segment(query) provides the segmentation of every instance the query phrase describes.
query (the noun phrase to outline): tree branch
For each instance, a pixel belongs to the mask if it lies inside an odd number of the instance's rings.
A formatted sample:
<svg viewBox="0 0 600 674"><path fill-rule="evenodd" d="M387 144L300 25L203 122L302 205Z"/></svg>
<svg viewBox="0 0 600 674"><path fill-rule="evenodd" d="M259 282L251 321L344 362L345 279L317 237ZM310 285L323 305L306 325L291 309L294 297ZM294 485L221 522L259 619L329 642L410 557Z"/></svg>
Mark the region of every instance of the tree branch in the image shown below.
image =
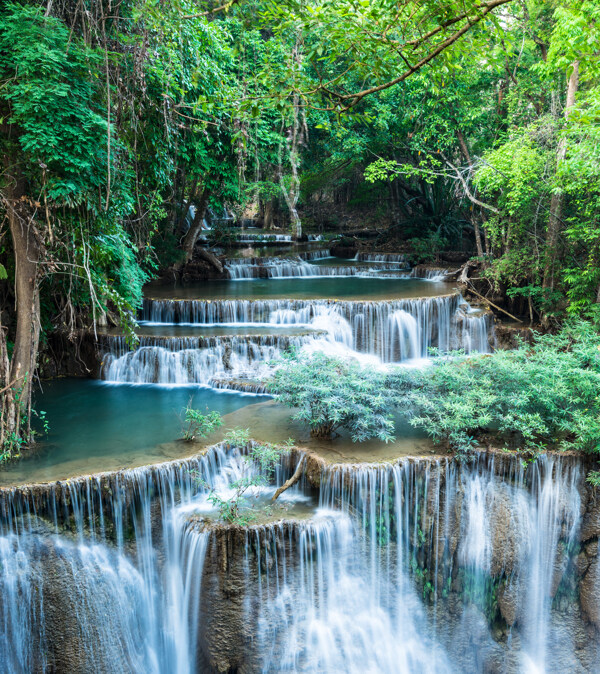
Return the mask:
<svg viewBox="0 0 600 674"><path fill-rule="evenodd" d="M462 20L466 20L467 24L454 33L413 66L397 77L385 83L350 94L332 94L340 103L349 102L342 108L342 112L350 109L358 104L364 97L387 89L400 83L429 63L437 56L463 36L471 28L482 20L496 8L514 0L490 0L473 8L473 11L479 11L475 16L471 16L466 12L455 20L449 20L442 26L431 31L421 38L406 44L415 48L445 27Z"/></svg>
<svg viewBox="0 0 600 674"><path fill-rule="evenodd" d="M304 458L306 457L302 456L297 466L293 475L281 486L277 489L272 499L272 503L285 491L297 483L300 479L303 473L302 469L304 464Z"/></svg>

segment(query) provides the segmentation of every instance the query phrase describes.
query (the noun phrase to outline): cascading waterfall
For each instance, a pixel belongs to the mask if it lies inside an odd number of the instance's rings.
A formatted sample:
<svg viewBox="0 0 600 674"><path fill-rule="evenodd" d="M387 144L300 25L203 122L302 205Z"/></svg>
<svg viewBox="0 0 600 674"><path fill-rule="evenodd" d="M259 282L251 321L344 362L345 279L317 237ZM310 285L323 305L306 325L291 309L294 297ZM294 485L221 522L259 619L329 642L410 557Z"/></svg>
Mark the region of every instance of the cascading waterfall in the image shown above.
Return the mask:
<svg viewBox="0 0 600 674"><path fill-rule="evenodd" d="M256 233L241 233L237 235L237 240L241 242L256 242L267 243L292 242L292 235L286 234Z"/></svg>
<svg viewBox="0 0 600 674"><path fill-rule="evenodd" d="M327 330L331 341L341 343L357 352L375 355L385 362L397 362L406 357L427 358L429 348L436 347L441 351L463 348L468 353L475 351L485 353L489 351L489 334L492 326L489 314L469 315L469 321L462 320L465 315L463 309L468 306L459 294L438 297L381 301L281 300L219 300L215 301L193 300L144 300L143 320L152 324L160 323L190 325L239 325L302 326Z"/></svg>
<svg viewBox="0 0 600 674"><path fill-rule="evenodd" d="M383 467L337 467L322 476L321 504L358 516L367 535L369 556L376 570L369 590L370 596L386 598L390 583L397 583L396 597L403 587L403 573L409 574L423 589L429 623L428 633L445 646L455 666L474 672L485 670L481 658L485 655L500 670L512 663L519 672L560 671L549 664L553 659L577 667L568 631L553 626L552 600L560 583L568 583L570 576L569 556L574 553L580 519L582 473L578 463L546 455L527 468L515 457L498 461L486 456L460 469L451 461L418 462L409 461ZM503 651L493 639L493 624L502 615L514 634ZM453 588L459 589L464 608L460 621L448 621L446 603ZM473 650L466 634L478 640ZM499 607L493 602L500 592Z"/></svg>
<svg viewBox="0 0 600 674"><path fill-rule="evenodd" d="M298 524L293 549L293 559L277 558L273 565L274 571L265 566L259 569L258 583L260 590L259 652L263 654L262 672L296 671L301 672L426 672L450 672L443 650L434 643L427 631L424 612L404 573L401 577L386 577L380 566L382 560L379 555L373 555L359 523L349 513L321 508L311 521ZM284 532L275 528L271 538L265 540L271 555L286 548L278 539Z"/></svg>
<svg viewBox="0 0 600 674"><path fill-rule="evenodd" d="M250 264L245 261L241 262L236 260L228 262L225 267L231 280L243 280L259 278L282 279L299 277L306 278L329 277L374 276L386 276L379 273L395 269L392 265L366 266L326 266L311 264L305 260L288 258L270 259L266 258L256 264Z"/></svg>
<svg viewBox="0 0 600 674"><path fill-rule="evenodd" d="M300 251L297 255L301 260L308 261L313 261L322 259L333 258L329 249L318 249L320 250L304 251Z"/></svg>
<svg viewBox="0 0 600 674"><path fill-rule="evenodd" d="M412 269L410 275L411 278L419 278L432 281L444 281L447 274L447 270L442 268L432 268L417 266Z"/></svg>
<svg viewBox="0 0 600 674"><path fill-rule="evenodd" d="M39 493L29 489L2 491L0 505L0 622L4 627L0 640L0 670L14 672L46 671L47 666L62 671L112 671L188 674L195 671L197 627L201 616L200 593L204 555L209 534L190 526L187 515L205 491L203 484L216 485L233 458L225 445L218 445L201 457L177 463L134 469L111 475L83 478L41 487Z"/></svg>
<svg viewBox="0 0 600 674"><path fill-rule="evenodd" d="M449 459L410 459L391 464L331 465L321 471L318 509L311 517L248 528L242 550L245 601L232 600L233 609L246 612L248 662L256 662L246 671L365 672L590 671L597 645L570 642L576 632L563 623L577 615L562 611L554 599L573 585L582 513L581 491L585 476L577 459L543 455L527 467L516 457L485 455L460 465ZM204 605L205 557L215 535L193 523L208 510L204 480L226 497L247 466L237 451L219 444L202 457L50 485L0 491L0 669L12 672L55 671L197 672L199 639L209 638ZM297 459L291 457L277 470L276 485L289 477ZM305 485L290 489L290 500L304 499Z"/></svg>
<svg viewBox="0 0 600 674"><path fill-rule="evenodd" d="M358 252L354 258L356 261L381 263L396 264L401 264L408 267L408 260L406 256L402 254L390 253L370 253Z"/></svg>
<svg viewBox="0 0 600 674"><path fill-rule="evenodd" d="M299 349L311 342L319 341L325 332L316 330L305 335L290 336L286 335L261 335L239 336L163 338L142 337L138 346L134 351L130 351L123 337L105 337L101 344L105 351L102 362L101 378L114 383L158 384L167 385L212 385L215 379L236 379L251 376L257 380L269 372L269 361L279 359L285 351L291 348Z"/></svg>

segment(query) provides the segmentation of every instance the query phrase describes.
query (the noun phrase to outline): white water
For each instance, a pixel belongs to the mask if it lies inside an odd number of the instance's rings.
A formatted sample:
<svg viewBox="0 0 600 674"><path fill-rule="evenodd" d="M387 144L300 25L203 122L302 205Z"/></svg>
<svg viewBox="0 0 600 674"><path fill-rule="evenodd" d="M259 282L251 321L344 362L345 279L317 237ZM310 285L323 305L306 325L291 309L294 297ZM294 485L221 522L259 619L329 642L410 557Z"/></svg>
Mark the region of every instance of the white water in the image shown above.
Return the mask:
<svg viewBox="0 0 600 674"><path fill-rule="evenodd" d="M358 352L377 356L385 362L400 362L406 352L420 358L427 357L429 348L435 347L442 351L462 348L468 353L475 351L485 353L490 349L488 334L491 328L489 314L467 314L468 306L458 294L428 298L382 301L277 300L220 300L214 301L192 300L187 301L145 300L143 318L151 324L216 325L254 326L259 325L279 326L284 325L302 326L327 330L331 341L338 342Z"/></svg>
<svg viewBox="0 0 600 674"><path fill-rule="evenodd" d="M322 508L313 519L301 526L294 550L300 565L288 571L282 582L278 575L264 573L258 580L262 596L259 649L264 655L262 671L377 673L414 672L450 672L444 652L427 635L426 621L416 593L412 590L406 577L380 579L381 573L378 562L369 552L369 545L357 521L346 513ZM278 564L286 567L286 560L278 560ZM378 579L376 589L373 584L374 577Z"/></svg>
<svg viewBox="0 0 600 674"><path fill-rule="evenodd" d="M578 670L573 644L552 604L558 568L569 577L581 517L579 492L583 477L578 465L543 456L526 469L516 458L497 465L492 458L460 467L449 461L410 461L394 464L331 467L321 476L320 507L315 516L287 527L277 524L247 531L247 609L253 636L250 647L264 672L463 672L497 671L550 672ZM196 656L203 618L202 593L203 564L211 535L190 524L190 514L206 515L212 508L197 478L201 476L225 498L231 494L231 482L243 476L248 463L219 445L202 459L127 471L113 478L80 479L51 488L34 502L26 493L2 491L0 546L0 671L17 672L40 671L69 662L73 671L169 672L187 674L197 671ZM496 641L485 614L494 577L516 586L517 619L509 642ZM460 593L450 614L444 593L450 581ZM305 498L298 485L286 495L292 501ZM295 466L276 475L280 485ZM260 487L254 497L274 489ZM73 534L65 532L65 523L75 527ZM37 517L50 517L50 526Z"/></svg>
<svg viewBox="0 0 600 674"><path fill-rule="evenodd" d="M364 253L358 252L354 259L357 261L372 262L392 264L401 264L408 267L408 260L406 256L402 254L388 253Z"/></svg>
<svg viewBox="0 0 600 674"><path fill-rule="evenodd" d="M459 295L423 299L365 302L314 300L253 300L190 301L146 300L143 315L154 325L173 323L198 326L262 326L275 334L259 336L225 336L205 338L156 338L142 337L137 348L130 352L123 338L103 338L104 353L101 375L104 380L115 383L224 386L224 381L259 380L267 377L271 371L270 363L277 360L291 347L312 353L318 350L333 356L352 357L372 366L426 359L432 346L444 351L461 348L467 353L487 353L490 348L491 323L489 314L472 312ZM277 335L277 329L290 326L307 329L307 335L290 336Z"/></svg>
<svg viewBox="0 0 600 674"><path fill-rule="evenodd" d="M213 380L250 378L257 380L267 376L271 370L269 362L280 358L285 350L293 347L299 349L308 343L322 340L319 334L302 336L269 335L263 336L232 336L205 338L142 338L139 347L130 352L122 338L105 339L107 350L103 358L101 377L105 380L114 383L158 384L167 385L212 385Z"/></svg>
<svg viewBox="0 0 600 674"><path fill-rule="evenodd" d="M130 672L188 674L195 671L196 641L201 614L200 591L208 535L189 525L187 517L195 500L204 496L197 475L210 484L218 482L219 473L229 460L223 447L218 446L205 457L175 466L165 465L157 470L145 468L126 471L114 479L107 493L99 478L84 478L48 489L47 495L36 507L30 499L3 493L0 541L0 622L4 627L0 639L0 671L24 674L55 666L61 671ZM50 526L37 522L36 510L50 518ZM63 533L64 521L75 527L74 535ZM101 503L102 494L108 495L108 503Z"/></svg>
<svg viewBox="0 0 600 674"><path fill-rule="evenodd" d="M388 583L395 582L398 588L391 593L405 605L406 572L414 573L415 567L406 563L425 553L422 564L431 570L434 603L427 611L429 621L420 623L426 634L445 646L453 663L452 671L459 667L471 672L482 671L480 655L488 649L510 669L511 661L518 672L543 672L564 671L564 661L577 668L568 631L554 625L552 598L556 589L556 573L559 568L568 575L568 551L576 544L580 518L580 487L583 477L578 465L570 465L552 457L542 457L526 470L517 459L509 460L504 467L497 467L493 459L488 463L475 463L457 474L455 466L447 461L422 473L418 464L404 463L389 467L371 467L339 469L327 476L321 494L322 504L336 504L344 512L357 514L368 534L368 555L374 571L369 589L370 600L383 603L390 592ZM485 610L493 577L503 577L519 588L516 597L518 621L513 630L515 637L504 652L498 650L490 626L471 638L478 640L481 651L469 651L469 631L473 629L473 615ZM456 574L449 553L454 530L459 532L457 556L454 563L464 570L464 611L459 621L448 621L447 608L442 598L447 579ZM396 540L397 552L378 543L383 539ZM417 608L410 615L420 615ZM458 512L459 521L452 524ZM410 667L405 671L421 671Z"/></svg>
<svg viewBox="0 0 600 674"><path fill-rule="evenodd" d="M301 258L262 258L255 262L231 260L226 263L225 268L231 280L246 280L258 278L285 279L300 277L305 278L334 277L369 276L385 276L384 272L395 268L391 265L367 266L347 266L339 265L331 266L315 265ZM311 259L325 259L322 257L316 257Z"/></svg>

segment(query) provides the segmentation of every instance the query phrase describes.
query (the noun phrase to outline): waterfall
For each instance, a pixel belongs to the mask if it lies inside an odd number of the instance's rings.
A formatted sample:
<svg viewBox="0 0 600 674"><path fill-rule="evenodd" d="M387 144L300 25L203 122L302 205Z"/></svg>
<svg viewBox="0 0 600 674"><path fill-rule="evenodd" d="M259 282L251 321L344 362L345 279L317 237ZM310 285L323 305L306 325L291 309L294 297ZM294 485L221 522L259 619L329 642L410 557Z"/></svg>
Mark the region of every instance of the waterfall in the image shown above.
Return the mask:
<svg viewBox="0 0 600 674"><path fill-rule="evenodd" d="M485 353L489 351L489 340L492 324L489 314L466 315L464 308L468 306L459 294L427 298L379 301L289 300L145 300L142 317L146 322L189 325L241 325L300 326L329 330L332 341L340 342L358 352L375 355L387 362L397 362L408 356L421 358L428 357L428 348L435 347L442 351L462 348L468 353L476 351ZM324 324L327 316L330 324Z"/></svg>
<svg viewBox="0 0 600 674"><path fill-rule="evenodd" d="M452 462L436 460L427 465L417 461L407 461L387 466L340 466L326 470L321 479L321 504L358 517L369 542L368 554L376 570L370 588L370 596L386 598L390 581L400 583L405 570L423 590L431 633L447 650L454 663L469 672L482 671L483 654L501 670L511 661L520 672L556 671L548 663L554 658L571 658L571 667L575 667L569 632L558 624L551 602L560 584L572 577L573 571L569 556L575 554L580 515L582 474L578 463L547 455L541 457L527 468L515 457L496 462L493 457L484 457L458 469ZM502 652L492 635L493 623L501 616L509 623L514 637ZM457 622L448 621L446 601L453 589L460 588L463 606ZM469 643L468 634L480 644L473 650Z"/></svg>
<svg viewBox="0 0 600 674"><path fill-rule="evenodd" d="M104 352L100 377L108 382L119 383L178 385L212 385L215 379L235 379L249 377L260 379L269 373L269 362L280 358L285 351L292 347L298 349L310 342L319 340L325 331L316 329L311 334L292 336L282 335L267 335L166 338L141 337L139 346L133 351L129 350L123 337L104 337L102 344Z"/></svg>
<svg viewBox="0 0 600 674"><path fill-rule="evenodd" d="M319 249L321 250L306 251L302 251L297 254L299 258L305 261L313 261L322 259L333 258L329 249Z"/></svg>
<svg viewBox="0 0 600 674"><path fill-rule="evenodd" d="M408 267L408 260L406 256L402 254L392 253L368 253L358 252L354 259L357 261L396 264L401 264Z"/></svg>
<svg viewBox="0 0 600 674"><path fill-rule="evenodd" d="M412 269L410 275L411 278L419 278L432 281L444 281L446 278L448 270L443 268L434 268L424 267L419 265Z"/></svg>
<svg viewBox="0 0 600 674"><path fill-rule="evenodd" d="M390 324L389 329L390 340L384 345L390 349L386 354L386 360L391 361L395 359L394 347L397 346L398 350L398 354L397 358L402 361L413 358L418 358L421 354L421 346L419 342L419 327L416 318L406 311L402 310L398 310L389 315L388 320Z"/></svg>
<svg viewBox="0 0 600 674"><path fill-rule="evenodd" d="M378 559L373 560L359 525L349 514L322 508L309 522L298 524L293 544L294 564L284 557L275 559L271 567L264 565L258 567L260 595L259 650L263 655L262 672L296 671L309 672L383 672L450 672L443 653L431 640L426 633L423 612L417 596L402 579L394 579L374 591L373 578L379 579ZM258 548L262 554L268 550L271 556L278 550L285 550L283 529L274 529L269 537L249 538L247 544Z"/></svg>
<svg viewBox="0 0 600 674"><path fill-rule="evenodd" d="M226 447L220 444L201 457L176 463L136 469L33 488L2 490L0 497L0 624L4 627L0 640L0 670L24 674L49 668L59 671L113 671L191 674L195 669L197 626L201 615L200 584L208 534L190 526L187 514L204 491L202 480L217 485L220 473L231 459Z"/></svg>
<svg viewBox="0 0 600 674"><path fill-rule="evenodd" d="M258 233L256 234L252 233L242 233L237 235L237 240L241 242L271 243L292 242L292 235L286 234Z"/></svg>
<svg viewBox="0 0 600 674"><path fill-rule="evenodd" d="M381 265L376 268L368 266L326 266L311 264L303 259L281 258L263 258L257 263L252 263L245 261L232 260L227 262L225 266L230 279L235 280L243 280L259 278L282 279L299 277L308 278L329 277L372 276L386 277L379 273L388 270L395 268L391 265Z"/></svg>
<svg viewBox="0 0 600 674"><path fill-rule="evenodd" d="M372 672L592 671L598 640L585 630L577 611L562 608L558 599L571 593L578 563L581 515L592 503L582 504L584 473L577 458L546 455L525 466L519 457L487 454L459 464L450 459L405 459L395 463L323 465L320 476L309 470L320 486L318 509L311 510L305 479L284 495L291 502L307 503L300 518L229 530L230 538L222 539L196 522L210 511L204 481L226 498L247 465L238 451L220 444L196 458L50 484L0 490L0 669L11 672L52 671L203 672L198 659L236 638L235 659L223 666L266 672ZM276 485L291 476L298 458L288 457L276 472ZM227 554L227 572L219 571Z"/></svg>
<svg viewBox="0 0 600 674"><path fill-rule="evenodd" d="M524 669L531 674L546 670L550 656L548 649L552 643L558 643L561 638L560 630L553 630L551 622L551 606L558 584L556 577L560 571L565 571L568 561L568 552L577 541L581 501L577 486L582 477L578 466L570 471L564 471L558 460L537 461L533 469L532 484L532 498L528 508L525 523L527 531L524 568L520 571L527 579L525 593L527 610L523 612L522 618L525 650ZM574 647L567 636L568 646ZM559 546L562 538L564 549Z"/></svg>

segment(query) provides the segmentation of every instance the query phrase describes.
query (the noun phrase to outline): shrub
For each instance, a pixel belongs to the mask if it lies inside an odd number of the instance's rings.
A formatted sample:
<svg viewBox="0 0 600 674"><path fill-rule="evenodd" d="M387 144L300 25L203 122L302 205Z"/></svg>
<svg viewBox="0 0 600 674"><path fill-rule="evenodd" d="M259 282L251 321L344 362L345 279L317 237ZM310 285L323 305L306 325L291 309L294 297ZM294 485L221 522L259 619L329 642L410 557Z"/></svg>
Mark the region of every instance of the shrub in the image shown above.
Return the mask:
<svg viewBox="0 0 600 674"><path fill-rule="evenodd" d="M510 447L526 452L538 452L548 448L600 453L600 337L589 324L579 323L565 327L558 335L535 335L533 346L523 345L512 351L498 351L492 355L468 357L458 355L452 360L438 361L425 371L410 371L399 369L389 377L388 383L400 397L413 425L424 429L436 441L447 442L451 448L461 453L468 451L484 433L493 433Z"/></svg>
<svg viewBox="0 0 600 674"><path fill-rule="evenodd" d="M204 414L192 407L192 400L190 400L183 412L182 427L183 439L188 442L205 437L224 424L221 416L217 411L208 412Z"/></svg>
<svg viewBox="0 0 600 674"><path fill-rule="evenodd" d="M372 438L378 438L386 442L393 440L394 422L389 410L392 395L383 389L383 375L361 367L356 361L330 357L320 353L309 355L289 354L281 363L267 386L282 404L296 409L293 418L304 422L310 426L312 436L329 439L341 428L348 429L354 442L363 441Z"/></svg>

